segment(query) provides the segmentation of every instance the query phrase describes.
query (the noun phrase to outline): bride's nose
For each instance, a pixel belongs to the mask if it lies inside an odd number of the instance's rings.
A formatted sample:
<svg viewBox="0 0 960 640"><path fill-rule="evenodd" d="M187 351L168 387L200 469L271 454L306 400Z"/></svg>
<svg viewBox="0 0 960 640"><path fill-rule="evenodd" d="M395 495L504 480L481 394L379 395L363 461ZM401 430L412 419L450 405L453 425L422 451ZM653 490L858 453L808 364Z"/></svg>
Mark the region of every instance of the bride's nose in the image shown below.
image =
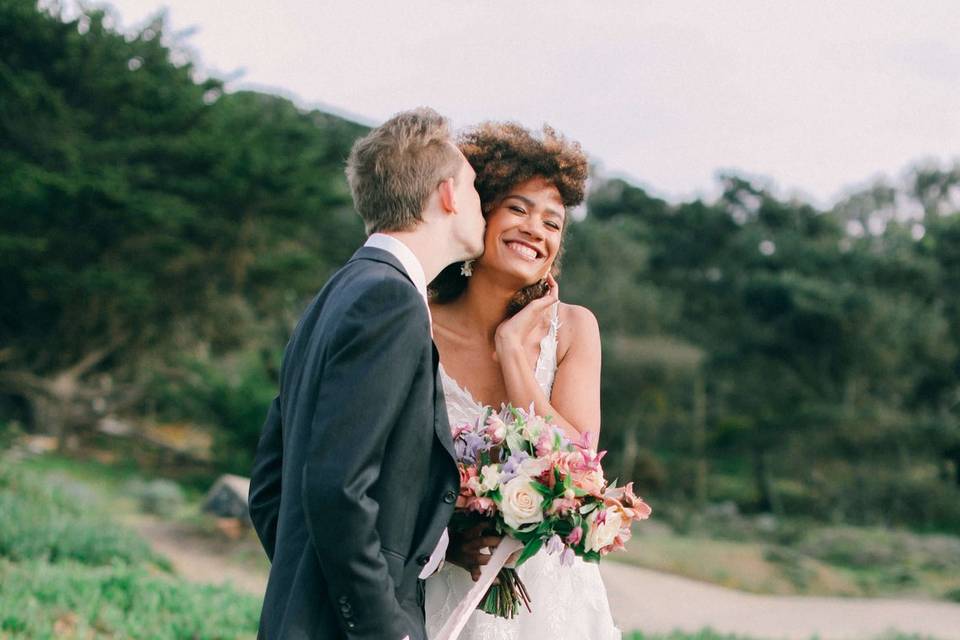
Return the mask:
<svg viewBox="0 0 960 640"><path fill-rule="evenodd" d="M544 237L538 223L534 220L532 216L530 216L524 219L520 227L520 231L531 238L538 240L542 240Z"/></svg>

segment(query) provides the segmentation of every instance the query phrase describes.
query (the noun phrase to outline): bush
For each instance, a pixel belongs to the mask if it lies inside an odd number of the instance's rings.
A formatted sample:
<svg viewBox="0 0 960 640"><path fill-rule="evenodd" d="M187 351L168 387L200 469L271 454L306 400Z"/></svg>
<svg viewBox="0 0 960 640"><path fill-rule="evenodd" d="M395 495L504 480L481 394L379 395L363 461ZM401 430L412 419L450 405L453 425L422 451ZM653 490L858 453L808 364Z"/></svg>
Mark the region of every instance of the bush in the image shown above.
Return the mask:
<svg viewBox="0 0 960 640"><path fill-rule="evenodd" d="M184 493L176 482L164 479L158 479L148 482L137 481L131 484L129 488L131 495L137 499L140 509L146 513L167 517L175 515L185 502Z"/></svg>
<svg viewBox="0 0 960 640"><path fill-rule="evenodd" d="M88 493L75 484L53 478L43 478L14 465L6 464L0 471L0 547L0 556L14 560L45 559L51 562L73 561L89 565L105 565L116 561L130 564L151 563L167 569L168 563L153 553L143 540L122 528L105 524L101 509Z"/></svg>
<svg viewBox="0 0 960 640"><path fill-rule="evenodd" d="M190 360L182 363L182 368L189 374L178 380L155 379L149 393L154 404L153 408L161 419L175 421L185 420L212 425L214 429L214 456L219 469L248 476L252 464L253 456L269 406L277 391L277 384L270 376L270 366L258 352L251 351L235 354L220 361Z"/></svg>
<svg viewBox="0 0 960 640"><path fill-rule="evenodd" d="M117 563L107 566L94 568L71 562L56 564L34 561L16 564L0 560L0 636L47 637L51 635L90 638L211 639L255 637L260 609L259 599L241 594L228 587L199 586L164 576L152 576L142 568Z"/></svg>

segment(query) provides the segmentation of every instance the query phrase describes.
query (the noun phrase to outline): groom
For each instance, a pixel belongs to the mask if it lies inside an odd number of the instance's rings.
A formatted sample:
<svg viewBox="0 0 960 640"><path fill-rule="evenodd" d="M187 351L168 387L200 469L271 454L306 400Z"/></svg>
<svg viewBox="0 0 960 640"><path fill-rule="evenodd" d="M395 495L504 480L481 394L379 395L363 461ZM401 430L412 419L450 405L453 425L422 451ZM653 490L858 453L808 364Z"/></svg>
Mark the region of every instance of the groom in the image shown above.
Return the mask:
<svg viewBox="0 0 960 640"><path fill-rule="evenodd" d="M345 169L355 203L370 238L328 282L306 310L285 349L278 395L270 407L256 455L249 494L250 516L272 564L260 622L260 638L272 640L319 639L425 640L422 579L436 570L447 544L446 530L460 486L438 372L438 355L432 340L425 286L446 266L482 253L484 224L472 168L453 143L447 121L433 110L423 108L397 115L355 143Z"/></svg>

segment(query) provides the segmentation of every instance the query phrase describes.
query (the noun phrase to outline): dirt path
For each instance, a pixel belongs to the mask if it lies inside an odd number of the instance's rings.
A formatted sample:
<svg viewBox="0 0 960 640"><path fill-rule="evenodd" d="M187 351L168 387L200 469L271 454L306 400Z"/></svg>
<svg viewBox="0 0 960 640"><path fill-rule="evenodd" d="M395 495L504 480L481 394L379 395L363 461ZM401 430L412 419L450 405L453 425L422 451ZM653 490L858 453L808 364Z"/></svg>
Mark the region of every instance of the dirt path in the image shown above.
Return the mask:
<svg viewBox="0 0 960 640"><path fill-rule="evenodd" d="M684 578L606 561L601 568L615 618L621 629L660 633L678 629L692 632L708 627L719 632L763 638L784 638L806 640L817 634L821 640L851 640L876 637L891 630L932 636L940 640L960 640L960 604L896 599L855 599L822 597L768 596L750 594Z"/></svg>
<svg viewBox="0 0 960 640"><path fill-rule="evenodd" d="M891 630L934 637L938 640L960 640L960 604L892 599L861 599L767 596L749 594L701 582L612 562L604 562L601 567L615 620L622 629L664 634L675 629L693 632L709 627L718 632L768 639L808 640L816 635L822 640L847 640L872 639ZM138 517L126 523L151 543L155 550L169 558L178 574L192 581L217 584L230 583L239 589L261 597L265 586L265 572L238 562L235 557L236 545L190 532L185 526L147 517Z"/></svg>
<svg viewBox="0 0 960 640"><path fill-rule="evenodd" d="M228 541L198 534L185 526L146 516L135 516L127 519L123 522L149 542L153 549L170 560L176 573L189 581L210 584L231 584L239 590L262 597L266 584L266 572L242 565L234 556L236 545Z"/></svg>

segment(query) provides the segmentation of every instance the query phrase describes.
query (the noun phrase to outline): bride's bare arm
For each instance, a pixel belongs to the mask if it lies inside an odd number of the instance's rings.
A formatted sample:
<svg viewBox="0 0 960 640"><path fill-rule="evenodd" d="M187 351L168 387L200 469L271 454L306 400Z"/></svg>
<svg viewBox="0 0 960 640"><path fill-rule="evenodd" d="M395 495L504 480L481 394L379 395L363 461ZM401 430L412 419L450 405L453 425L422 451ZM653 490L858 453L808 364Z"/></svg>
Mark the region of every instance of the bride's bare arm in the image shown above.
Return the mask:
<svg viewBox="0 0 960 640"><path fill-rule="evenodd" d="M523 347L524 337L543 322L544 314L551 313L550 308L557 298L555 285L548 295L531 303L525 309L501 325L496 334L496 347L509 402L515 406L527 408L532 402L538 415L551 416L554 423L562 428L570 438L578 440L589 431L591 446L597 446L600 425L600 384L601 350L599 330L595 317L584 307L569 306L563 323L569 338L569 346L558 365L551 398L544 394L530 366Z"/></svg>

